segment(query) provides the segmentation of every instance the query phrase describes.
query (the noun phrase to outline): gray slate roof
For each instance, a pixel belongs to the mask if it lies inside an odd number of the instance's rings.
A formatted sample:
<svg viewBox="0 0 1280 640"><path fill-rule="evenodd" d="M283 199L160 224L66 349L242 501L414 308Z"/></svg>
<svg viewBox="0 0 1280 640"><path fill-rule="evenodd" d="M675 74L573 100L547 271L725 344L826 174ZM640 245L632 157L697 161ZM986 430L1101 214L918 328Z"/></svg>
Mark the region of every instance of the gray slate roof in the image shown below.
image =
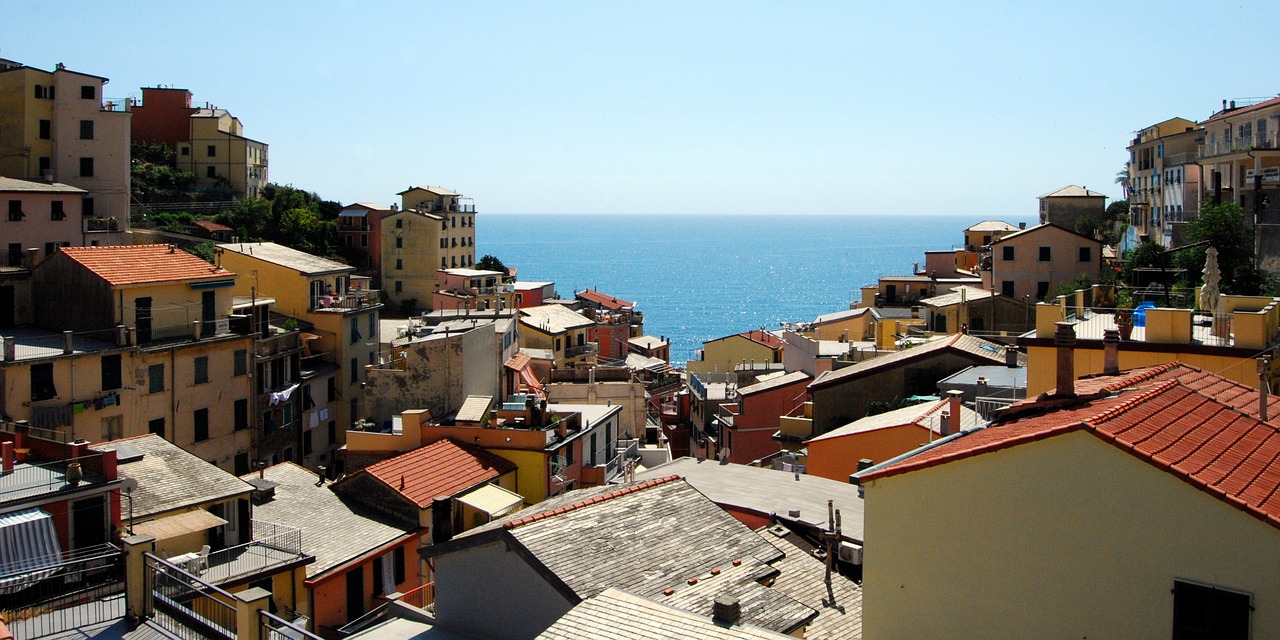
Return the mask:
<svg viewBox="0 0 1280 640"><path fill-rule="evenodd" d="M800 474L798 481L793 473L732 463L722 464L711 460L699 461L692 457L683 457L637 473L636 480L646 480L676 474L718 505L743 510L764 516L775 515L781 519L802 523L812 528L826 528L828 523L827 500L832 500L842 516L842 534L849 539L860 543L863 539L863 500L856 486L812 475ZM790 518L789 511L800 510L799 518Z"/></svg>
<svg viewBox="0 0 1280 640"><path fill-rule="evenodd" d="M89 192L67 184L31 181L0 176L0 192L52 193L73 194L84 194Z"/></svg>
<svg viewBox="0 0 1280 640"><path fill-rule="evenodd" d="M332 568L417 531L417 526L406 524L346 502L330 489L331 481L319 485L316 473L292 463L283 463L263 470L265 478L277 484L274 499L254 507L254 518L301 529L304 551L315 556L316 561L307 566L307 577L312 578Z"/></svg>
<svg viewBox="0 0 1280 640"><path fill-rule="evenodd" d="M91 449L98 451L118 450L117 456L125 456L124 450L135 449L143 454L142 459L119 464L118 475L122 478L131 478L137 481L139 487L131 493L134 519L147 518L170 511L180 511L202 503L215 502L250 493L254 488L246 482L155 434L149 434L92 445Z"/></svg>
<svg viewBox="0 0 1280 640"><path fill-rule="evenodd" d="M779 569L779 574L774 580L771 588L819 611L817 618L811 621L805 631L805 639L810 640L859 640L862 636L862 586L838 573L833 573L830 592L825 583L825 565L785 539L760 531L760 536L786 554L783 558L774 562L773 566Z"/></svg>
<svg viewBox="0 0 1280 640"><path fill-rule="evenodd" d="M954 334L948 337L933 340L925 344L909 348L821 375L808 388L812 390L827 387L845 380L856 379L865 375L899 366L906 362L928 357L942 352L966 353L976 357L977 361L986 360L993 364L1000 364L1004 363L1003 346L986 340L965 334Z"/></svg>
<svg viewBox="0 0 1280 640"><path fill-rule="evenodd" d="M270 242L246 243L219 243L219 248L253 257L288 268L293 269L304 275L321 275L325 274L355 272L354 267L346 265L285 246Z"/></svg>
<svg viewBox="0 0 1280 640"><path fill-rule="evenodd" d="M783 640L791 637L750 625L728 626L716 623L709 616L702 616L677 609L615 589L610 589L577 605L536 638L539 640L580 640L586 638L610 638L616 640L655 640L667 638L702 638L710 640Z"/></svg>

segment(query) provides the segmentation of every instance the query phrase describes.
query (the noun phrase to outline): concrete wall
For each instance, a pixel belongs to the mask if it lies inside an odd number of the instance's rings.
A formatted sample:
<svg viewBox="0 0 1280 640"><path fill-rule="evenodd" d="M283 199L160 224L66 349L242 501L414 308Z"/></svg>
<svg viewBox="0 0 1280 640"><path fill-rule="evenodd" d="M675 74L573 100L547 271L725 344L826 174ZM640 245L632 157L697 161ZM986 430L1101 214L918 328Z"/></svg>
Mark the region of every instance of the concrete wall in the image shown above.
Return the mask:
<svg viewBox="0 0 1280 640"><path fill-rule="evenodd" d="M518 640L532 639L570 610L576 603L555 589L547 579L532 568L521 554L510 552L502 542L495 542L443 555L436 559L436 617L442 625L465 629L480 636ZM503 594L519 597L499 597Z"/></svg>
<svg viewBox="0 0 1280 640"><path fill-rule="evenodd" d="M1168 638L1172 636L1174 580L1194 581L1253 594L1252 638L1280 636L1280 578L1270 563L1257 561L1280 554L1280 530L1085 432L1077 432L871 482L866 485L864 631L867 638L1023 638L1031 628L1037 637ZM958 585L980 585L981 597L954 597Z"/></svg>
<svg viewBox="0 0 1280 640"><path fill-rule="evenodd" d="M363 392L366 412L370 419L379 424L406 409L428 409L433 416L442 418L458 410L468 395L499 396L500 337L490 324L461 334L454 334L444 338L419 341L395 349L392 366L370 367L366 370L366 384Z"/></svg>
<svg viewBox="0 0 1280 640"><path fill-rule="evenodd" d="M618 405L622 407L619 417L619 431L622 438L636 438L644 436L647 412L645 385L641 383L623 382L604 382L592 384L574 383L576 384L558 383L546 385L548 403L608 405Z"/></svg>
<svg viewBox="0 0 1280 640"><path fill-rule="evenodd" d="M909 424L853 434L837 438L806 442L808 452L807 473L841 482L849 482L849 476L857 471L858 460L869 459L876 463L881 463L941 437L930 430L915 424Z"/></svg>

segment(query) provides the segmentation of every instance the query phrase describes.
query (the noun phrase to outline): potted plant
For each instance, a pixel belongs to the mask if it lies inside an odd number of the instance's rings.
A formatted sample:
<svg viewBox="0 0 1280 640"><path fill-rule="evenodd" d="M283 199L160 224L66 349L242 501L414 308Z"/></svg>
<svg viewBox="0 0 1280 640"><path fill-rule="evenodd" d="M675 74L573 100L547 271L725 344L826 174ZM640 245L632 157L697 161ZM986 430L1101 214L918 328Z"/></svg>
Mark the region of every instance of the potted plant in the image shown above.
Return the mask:
<svg viewBox="0 0 1280 640"><path fill-rule="evenodd" d="M1115 323L1120 334L1121 339L1126 340L1130 339L1133 328L1133 320L1132 316L1134 308L1133 300L1127 289L1119 288L1114 298L1115 310Z"/></svg>

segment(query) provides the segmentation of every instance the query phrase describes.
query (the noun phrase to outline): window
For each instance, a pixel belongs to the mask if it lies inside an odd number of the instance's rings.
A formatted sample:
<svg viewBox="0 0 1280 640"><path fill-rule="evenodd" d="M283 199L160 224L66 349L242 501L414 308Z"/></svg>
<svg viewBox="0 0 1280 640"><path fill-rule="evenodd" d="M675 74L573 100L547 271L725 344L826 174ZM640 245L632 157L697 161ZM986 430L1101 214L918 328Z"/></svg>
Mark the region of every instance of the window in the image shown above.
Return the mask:
<svg viewBox="0 0 1280 640"><path fill-rule="evenodd" d="M159 393L163 392L165 388L164 381L164 364L155 364L148 367L149 393Z"/></svg>
<svg viewBox="0 0 1280 640"><path fill-rule="evenodd" d="M79 159L79 177L94 177L94 158L90 157L83 157Z"/></svg>
<svg viewBox="0 0 1280 640"><path fill-rule="evenodd" d="M57 244L54 242L45 242L45 254L46 258L50 257L56 252L57 248Z"/></svg>
<svg viewBox="0 0 1280 640"><path fill-rule="evenodd" d="M443 249L449 248L447 246L447 238L441 238L440 241L440 248Z"/></svg>
<svg viewBox="0 0 1280 640"><path fill-rule="evenodd" d="M51 220L56 221L61 221L66 219L66 217L63 200L55 200L51 202Z"/></svg>
<svg viewBox="0 0 1280 640"><path fill-rule="evenodd" d="M368 329L371 341L377 342L378 327L376 314L370 313L368 317Z"/></svg>
<svg viewBox="0 0 1280 640"><path fill-rule="evenodd" d="M247 429L249 425L248 420L248 398L244 399L239 399L234 402L234 429L238 431L240 430Z"/></svg>
<svg viewBox="0 0 1280 640"><path fill-rule="evenodd" d="M1038 261L1042 262L1046 262L1051 261L1051 247L1047 246L1041 246L1039 249Z"/></svg>
<svg viewBox="0 0 1280 640"><path fill-rule="evenodd" d="M148 426L149 433L157 435L163 438L165 435L165 418L157 418L149 421Z"/></svg>
<svg viewBox="0 0 1280 640"><path fill-rule="evenodd" d="M330 421L328 424L328 443L332 446L337 444L337 421Z"/></svg>
<svg viewBox="0 0 1280 640"><path fill-rule="evenodd" d="M330 377L327 381L327 402L333 402L338 398L336 378Z"/></svg>
<svg viewBox="0 0 1280 640"><path fill-rule="evenodd" d="M234 364L234 376L241 376L247 374L247 350L241 349L233 352Z"/></svg>
<svg viewBox="0 0 1280 640"><path fill-rule="evenodd" d="M363 247L367 247L368 245L368 234L361 234L361 246Z"/></svg>
<svg viewBox="0 0 1280 640"><path fill-rule="evenodd" d="M570 442L567 446L564 447L565 457L565 463L566 467L574 465L574 443Z"/></svg>
<svg viewBox="0 0 1280 640"><path fill-rule="evenodd" d="M194 442L200 442L209 439L208 408L203 408L194 411Z"/></svg>
<svg viewBox="0 0 1280 640"><path fill-rule="evenodd" d="M398 236L397 236L395 240L395 247L398 248L403 248L403 238Z"/></svg>
<svg viewBox="0 0 1280 640"><path fill-rule="evenodd" d="M86 99L91 100L96 99L97 94L95 86L91 85L82 85L80 93L81 95L81 99Z"/></svg>
<svg viewBox="0 0 1280 640"><path fill-rule="evenodd" d="M1015 295L1015 285L1014 281L1010 280L1006 280L1001 282L1001 295L1012 297Z"/></svg>
<svg viewBox="0 0 1280 640"><path fill-rule="evenodd" d="M248 453L237 453L234 458L234 474L238 476L242 476L250 473L251 469L249 462L249 457Z"/></svg>
<svg viewBox="0 0 1280 640"><path fill-rule="evenodd" d="M394 291L397 293L403 293L403 282L397 280L394 284Z"/></svg>
<svg viewBox="0 0 1280 640"><path fill-rule="evenodd" d="M403 269L403 263L402 259L398 258L397 257L396 262L395 269L399 270Z"/></svg>
<svg viewBox="0 0 1280 640"><path fill-rule="evenodd" d="M184 156L189 156L190 154L190 148L184 145L180 149L179 155Z"/></svg>
<svg viewBox="0 0 1280 640"><path fill-rule="evenodd" d="M1079 262L1092 262L1092 254L1091 247L1085 246L1079 248Z"/></svg>
<svg viewBox="0 0 1280 640"><path fill-rule="evenodd" d="M362 339L359 329L359 322L358 318L354 317L350 319L350 343L354 344Z"/></svg>
<svg viewBox="0 0 1280 640"><path fill-rule="evenodd" d="M313 447L312 432L307 430L303 435L303 445L304 455L311 455L313 451Z"/></svg>
<svg viewBox="0 0 1280 640"><path fill-rule="evenodd" d="M393 554L394 572L393 577L396 585L402 584L406 578L405 563L405 549L402 545L394 549Z"/></svg>
<svg viewBox="0 0 1280 640"><path fill-rule="evenodd" d="M51 120L40 119L38 125L38 138L44 140L48 140L52 138L51 131Z"/></svg>
<svg viewBox="0 0 1280 640"><path fill-rule="evenodd" d="M122 388L121 358L121 354L102 355L101 362L101 391L107 391L116 390Z"/></svg>
<svg viewBox="0 0 1280 640"><path fill-rule="evenodd" d="M216 167L211 165L206 168L206 176L209 178L216 178L217 176Z"/></svg>
<svg viewBox="0 0 1280 640"><path fill-rule="evenodd" d="M38 158L38 172L41 177L47 176L51 174L51 159L45 155Z"/></svg>
<svg viewBox="0 0 1280 640"><path fill-rule="evenodd" d="M94 120L81 120L79 123L79 137L83 140L90 140L94 139Z"/></svg>
<svg viewBox="0 0 1280 640"><path fill-rule="evenodd" d="M1249 636L1251 604L1251 595L1215 587L1174 580L1173 594L1174 602L1173 638L1201 639L1246 640Z"/></svg>
<svg viewBox="0 0 1280 640"><path fill-rule="evenodd" d="M34 85L34 97L37 99L54 99L54 87L49 85Z"/></svg>
<svg viewBox="0 0 1280 640"><path fill-rule="evenodd" d="M358 376L359 368L358 359L353 357L350 361L350 378L349 383L353 383L358 382L359 378Z"/></svg>
<svg viewBox="0 0 1280 640"><path fill-rule="evenodd" d="M216 157L216 145L207 145L207 157Z"/></svg>
<svg viewBox="0 0 1280 640"><path fill-rule="evenodd" d="M395 228L402 228L403 226L403 220L398 218L395 222Z"/></svg>
<svg viewBox="0 0 1280 640"><path fill-rule="evenodd" d="M199 356L194 359L194 384L203 384L209 382L208 369L208 356Z"/></svg>
<svg viewBox="0 0 1280 640"><path fill-rule="evenodd" d="M82 200L82 213L84 217L93 217L95 214L95 203L94 198L87 197Z"/></svg>
<svg viewBox="0 0 1280 640"><path fill-rule="evenodd" d="M1039 300L1046 300L1049 293L1049 282L1045 281L1038 281L1037 286L1036 298Z"/></svg>
<svg viewBox="0 0 1280 640"><path fill-rule="evenodd" d="M30 369L31 401L35 402L54 398L58 395L54 384L53 363L44 363L32 365Z"/></svg>
<svg viewBox="0 0 1280 640"><path fill-rule="evenodd" d="M9 200L8 207L8 218L10 222L21 221L25 216L22 210L22 200Z"/></svg>

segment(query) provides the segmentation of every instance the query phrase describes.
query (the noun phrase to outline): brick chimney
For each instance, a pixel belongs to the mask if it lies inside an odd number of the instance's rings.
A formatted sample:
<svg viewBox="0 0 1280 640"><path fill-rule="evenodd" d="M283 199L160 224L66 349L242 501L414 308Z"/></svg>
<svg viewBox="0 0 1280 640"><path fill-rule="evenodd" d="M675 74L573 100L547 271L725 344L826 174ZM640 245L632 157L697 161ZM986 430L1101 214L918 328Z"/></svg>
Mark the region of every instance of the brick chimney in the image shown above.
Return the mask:
<svg viewBox="0 0 1280 640"><path fill-rule="evenodd" d="M13 471L15 464L14 446L12 442L7 441L0 443L0 470L4 473L9 473Z"/></svg>
<svg viewBox="0 0 1280 640"><path fill-rule="evenodd" d="M959 432L961 427L961 412L963 392L958 390L952 390L947 392L947 406L943 413L942 431L942 435L947 436L952 435Z"/></svg>
<svg viewBox="0 0 1280 640"><path fill-rule="evenodd" d="M1054 342L1057 352L1056 383L1055 396L1075 396L1074 383L1075 379L1074 368L1074 349L1076 340L1073 323L1067 322L1057 322L1054 338Z"/></svg>
<svg viewBox="0 0 1280 640"><path fill-rule="evenodd" d="M1119 373L1120 369L1118 359L1119 359L1118 350L1119 352L1120 338L1119 331L1115 329L1108 329L1104 331L1103 343L1104 345L1104 360L1103 373L1106 375L1115 375Z"/></svg>

